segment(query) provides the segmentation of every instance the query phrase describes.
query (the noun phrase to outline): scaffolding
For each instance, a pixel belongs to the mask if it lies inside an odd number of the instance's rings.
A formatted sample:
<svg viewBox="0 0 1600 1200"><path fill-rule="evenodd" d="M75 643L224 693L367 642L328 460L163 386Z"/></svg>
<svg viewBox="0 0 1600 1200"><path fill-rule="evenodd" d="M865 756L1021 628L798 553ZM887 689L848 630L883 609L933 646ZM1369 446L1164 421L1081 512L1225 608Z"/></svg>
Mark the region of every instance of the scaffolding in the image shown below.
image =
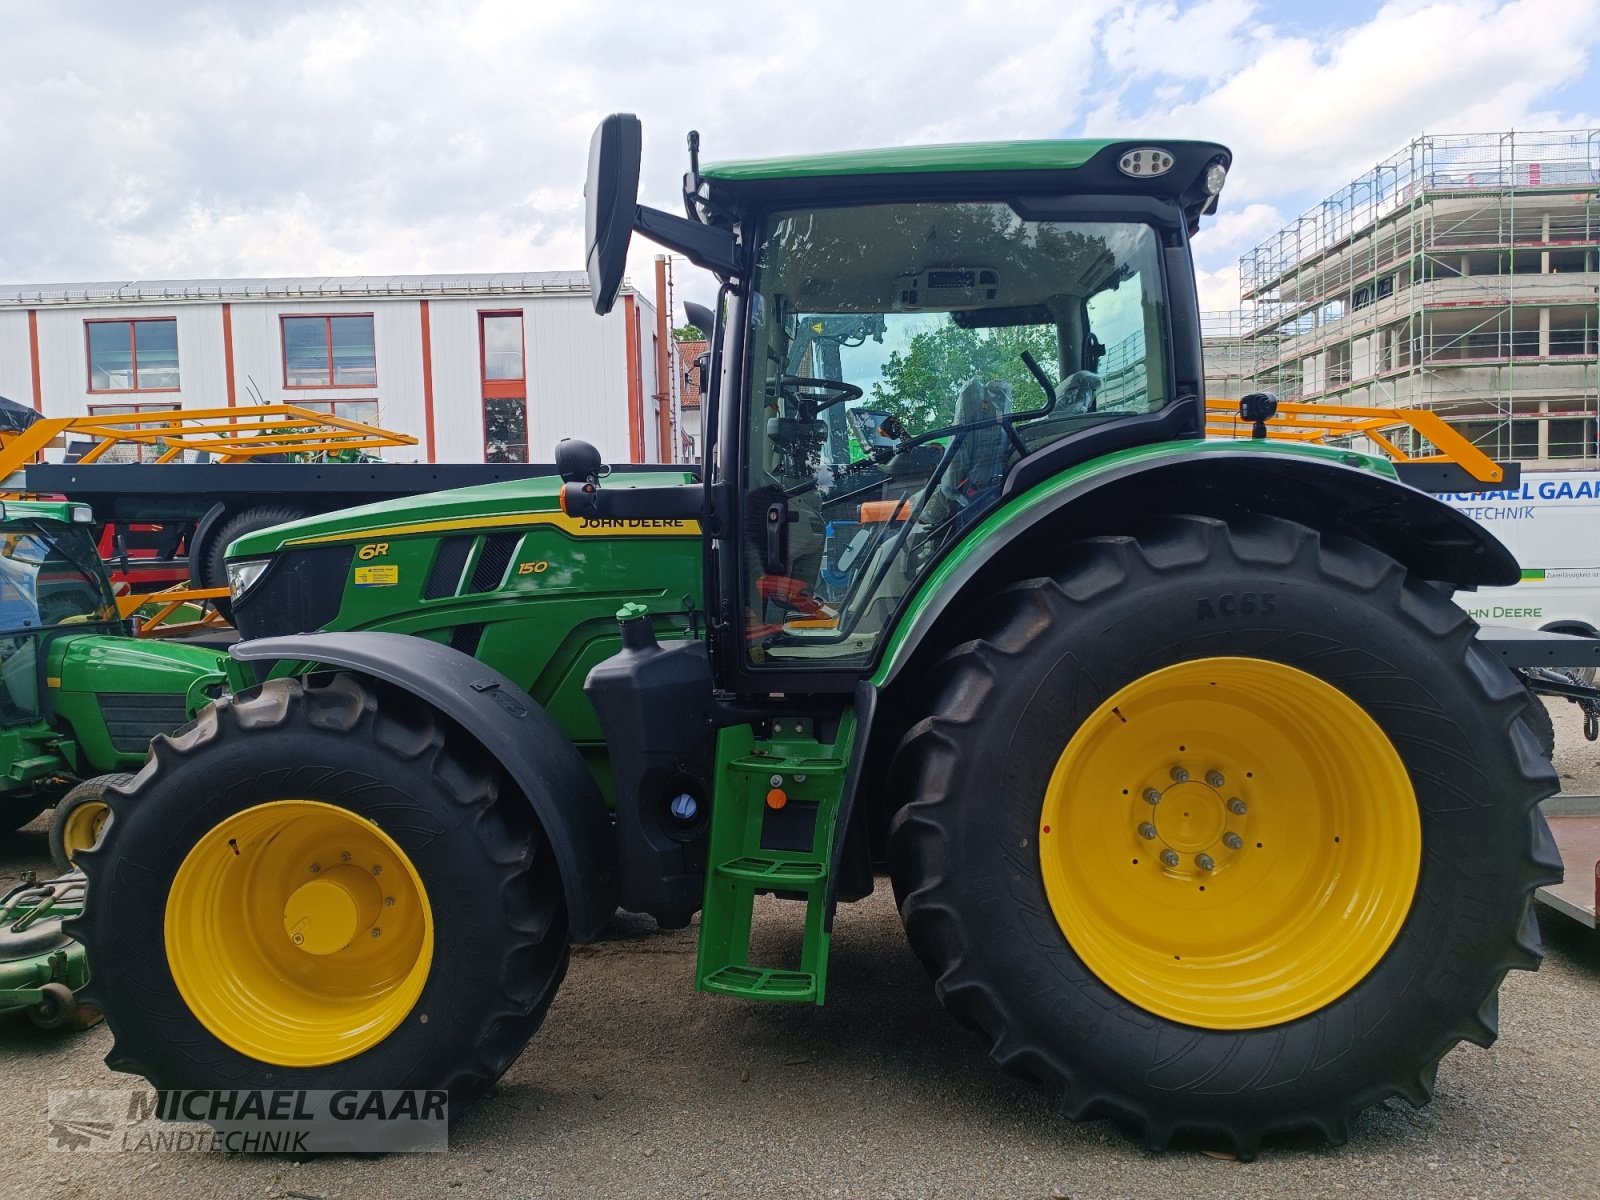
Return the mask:
<svg viewBox="0 0 1600 1200"><path fill-rule="evenodd" d="M1600 381L1600 130L1422 136L1292 222L1240 260L1241 302L1236 369L1210 376L1238 375L1241 390L1271 390L1284 400L1433 410L1493 458L1566 465L1596 463ZM1223 353L1227 339L1214 321L1207 337L1208 354Z"/></svg>

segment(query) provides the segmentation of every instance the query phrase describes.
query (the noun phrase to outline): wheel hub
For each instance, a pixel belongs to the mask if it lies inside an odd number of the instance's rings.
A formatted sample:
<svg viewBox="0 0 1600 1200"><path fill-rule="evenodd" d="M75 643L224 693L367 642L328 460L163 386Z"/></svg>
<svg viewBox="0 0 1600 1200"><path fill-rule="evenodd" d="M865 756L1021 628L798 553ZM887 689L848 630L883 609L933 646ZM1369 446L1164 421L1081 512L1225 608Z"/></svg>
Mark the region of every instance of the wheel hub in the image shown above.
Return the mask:
<svg viewBox="0 0 1600 1200"><path fill-rule="evenodd" d="M430 974L433 950L432 909L421 875L402 848L374 823L347 809L319 801L285 799L268 802L224 818L196 842L174 875L164 921L168 966L189 1010L219 1040L256 1060L286 1066L321 1065L346 1060L383 1041L412 1011Z"/></svg>
<svg viewBox="0 0 1600 1200"><path fill-rule="evenodd" d="M322 873L293 890L284 908L283 924L292 944L309 955L328 955L344 950L361 934L376 928L384 898L375 878L359 867L343 865Z"/></svg>
<svg viewBox="0 0 1600 1200"><path fill-rule="evenodd" d="M1085 720L1066 745L1046 789L1039 827L1040 864L1046 896L1063 936L1095 975L1123 997L1162 1017L1207 1028L1259 1028L1307 1015L1349 991L1384 956L1410 909L1420 868L1422 830L1407 770L1381 727L1347 695L1317 677L1273 661L1212 657L1154 671L1120 689Z"/></svg>

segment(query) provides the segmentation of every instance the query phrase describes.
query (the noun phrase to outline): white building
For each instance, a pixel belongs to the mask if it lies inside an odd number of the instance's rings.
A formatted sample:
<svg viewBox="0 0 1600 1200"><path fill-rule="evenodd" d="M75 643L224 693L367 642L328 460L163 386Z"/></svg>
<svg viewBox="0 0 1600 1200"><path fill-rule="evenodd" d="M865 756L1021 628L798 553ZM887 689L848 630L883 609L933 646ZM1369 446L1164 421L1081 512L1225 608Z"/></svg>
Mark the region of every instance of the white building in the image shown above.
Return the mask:
<svg viewBox="0 0 1600 1200"><path fill-rule="evenodd" d="M436 462L547 461L560 437L580 437L595 443L609 462L655 462L677 458L678 355L655 304L628 286L607 317L592 312L587 276L576 271L471 275L154 281L0 286L0 393L50 416L291 403L412 434L418 446L384 452L391 460Z"/></svg>

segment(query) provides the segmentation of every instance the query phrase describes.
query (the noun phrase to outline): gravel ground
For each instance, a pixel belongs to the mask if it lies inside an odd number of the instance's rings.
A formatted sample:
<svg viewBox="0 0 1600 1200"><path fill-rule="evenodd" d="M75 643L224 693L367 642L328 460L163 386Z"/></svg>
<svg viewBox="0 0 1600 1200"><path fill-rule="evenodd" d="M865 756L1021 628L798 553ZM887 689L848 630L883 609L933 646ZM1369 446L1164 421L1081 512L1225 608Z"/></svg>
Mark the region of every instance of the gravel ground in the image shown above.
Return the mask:
<svg viewBox="0 0 1600 1200"><path fill-rule="evenodd" d="M75 1035L41 1033L19 1019L0 1024L6 1086L0 1109L0 1197L366 1197L987 1196L1107 1198L1276 1196L1381 1198L1600 1197L1600 935L1557 917L1545 918L1547 960L1539 974L1515 973L1502 991L1500 1041L1489 1051L1465 1045L1445 1058L1434 1102L1420 1112L1397 1100L1365 1113L1350 1144L1335 1151L1310 1138L1279 1139L1248 1165L1212 1156L1207 1145L1183 1142L1162 1155L1148 1154L1111 1122L1071 1123L1053 1098L990 1067L979 1043L943 1013L905 944L886 888L870 901L843 909L835 935L828 1005L820 1009L753 1005L693 993L694 929L661 934L647 918L620 920L608 942L579 950L544 1027L492 1096L454 1130L449 1154L308 1161L232 1155L61 1155L47 1150L44 1114L48 1088L125 1088L132 1082L101 1064L111 1039L103 1026ZM1600 793L1600 748L1583 740L1565 704L1555 711L1561 743L1557 761L1568 792ZM0 887L47 860L41 823L0 842ZM797 908L769 901L758 916L774 954L798 938Z"/></svg>

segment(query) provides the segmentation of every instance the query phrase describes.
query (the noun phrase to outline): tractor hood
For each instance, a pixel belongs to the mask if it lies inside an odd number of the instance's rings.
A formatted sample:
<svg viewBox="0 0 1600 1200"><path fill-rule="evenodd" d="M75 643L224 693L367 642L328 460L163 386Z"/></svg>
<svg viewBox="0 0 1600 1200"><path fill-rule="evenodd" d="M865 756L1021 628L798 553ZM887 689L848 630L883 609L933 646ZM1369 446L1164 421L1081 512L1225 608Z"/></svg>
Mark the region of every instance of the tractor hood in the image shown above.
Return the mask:
<svg viewBox="0 0 1600 1200"><path fill-rule="evenodd" d="M566 516L560 509L561 478L554 475L384 501L306 518L246 534L228 547L228 560L258 560L294 547L337 545L381 538L403 538L553 523L574 534L603 530L611 523ZM697 477L689 471L664 468L659 471L629 471L606 479L607 488L661 487L693 484Z"/></svg>

